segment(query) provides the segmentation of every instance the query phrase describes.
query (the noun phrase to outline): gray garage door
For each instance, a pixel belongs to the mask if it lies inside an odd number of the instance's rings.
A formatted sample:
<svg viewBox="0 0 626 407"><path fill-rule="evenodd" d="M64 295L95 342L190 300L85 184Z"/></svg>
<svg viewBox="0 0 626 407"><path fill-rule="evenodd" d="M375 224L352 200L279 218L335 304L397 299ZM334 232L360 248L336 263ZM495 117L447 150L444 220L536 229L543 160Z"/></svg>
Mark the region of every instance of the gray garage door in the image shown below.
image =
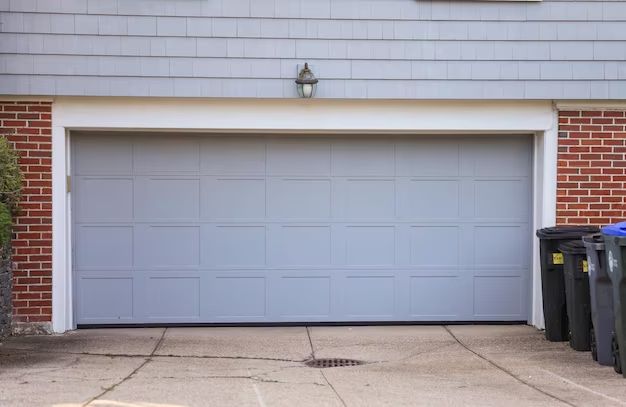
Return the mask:
<svg viewBox="0 0 626 407"><path fill-rule="evenodd" d="M527 320L529 302L531 137L523 136L462 137L266 136L205 136L184 134L99 134L73 134L73 264L75 279L76 316L78 324L349 321L440 321Z"/></svg>

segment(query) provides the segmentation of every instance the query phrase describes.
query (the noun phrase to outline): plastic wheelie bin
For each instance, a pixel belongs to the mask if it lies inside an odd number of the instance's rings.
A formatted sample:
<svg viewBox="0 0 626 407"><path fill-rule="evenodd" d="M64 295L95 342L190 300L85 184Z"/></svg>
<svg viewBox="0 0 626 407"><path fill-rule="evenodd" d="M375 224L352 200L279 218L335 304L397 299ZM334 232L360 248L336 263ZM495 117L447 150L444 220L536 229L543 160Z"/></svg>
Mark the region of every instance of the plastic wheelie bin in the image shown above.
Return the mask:
<svg viewBox="0 0 626 407"><path fill-rule="evenodd" d="M582 240L575 240L561 244L558 249L564 254L564 279L569 331L569 344L574 350L581 351L590 351L591 311L588 272L588 265L585 246Z"/></svg>
<svg viewBox="0 0 626 407"><path fill-rule="evenodd" d="M607 266L612 284L615 322L615 329L613 337L613 351L614 367L616 371L626 377L626 371L623 366L626 366L626 259L626 222L622 222L614 225L610 225L603 228L602 231L605 243Z"/></svg>
<svg viewBox="0 0 626 407"><path fill-rule="evenodd" d="M543 307L545 323L545 336L548 341L567 341L569 334L566 306L563 270L563 255L558 249L561 244L573 240L579 240L585 235L599 232L598 227L588 226L557 226L537 230L536 234L540 241L540 253Z"/></svg>
<svg viewBox="0 0 626 407"><path fill-rule="evenodd" d="M604 240L601 234L583 236L583 241L587 252L589 284L590 290L592 329L590 332L590 346L593 359L597 361L602 365L610 366L613 365L612 351L612 336L614 329L613 296L612 288L606 265L606 261Z"/></svg>

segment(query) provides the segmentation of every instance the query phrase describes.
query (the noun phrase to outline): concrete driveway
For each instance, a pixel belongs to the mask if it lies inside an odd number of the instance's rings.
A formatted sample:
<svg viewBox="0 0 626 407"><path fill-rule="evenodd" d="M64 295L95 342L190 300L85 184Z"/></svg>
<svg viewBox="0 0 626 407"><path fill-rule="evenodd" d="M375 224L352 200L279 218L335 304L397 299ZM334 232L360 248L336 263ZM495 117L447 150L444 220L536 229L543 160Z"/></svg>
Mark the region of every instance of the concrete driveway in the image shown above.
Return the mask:
<svg viewBox="0 0 626 407"><path fill-rule="evenodd" d="M170 328L81 330L58 336L12 338L0 346L0 406L231 406L400 406L404 405L497 406L553 405L588 406L626 405L626 382L609 367L601 367L592 361L589 353L572 351L565 343L551 343L544 340L541 332L526 326L378 326L360 327ZM361 366L319 369L305 366L302 361L312 358L351 358L365 361Z"/></svg>

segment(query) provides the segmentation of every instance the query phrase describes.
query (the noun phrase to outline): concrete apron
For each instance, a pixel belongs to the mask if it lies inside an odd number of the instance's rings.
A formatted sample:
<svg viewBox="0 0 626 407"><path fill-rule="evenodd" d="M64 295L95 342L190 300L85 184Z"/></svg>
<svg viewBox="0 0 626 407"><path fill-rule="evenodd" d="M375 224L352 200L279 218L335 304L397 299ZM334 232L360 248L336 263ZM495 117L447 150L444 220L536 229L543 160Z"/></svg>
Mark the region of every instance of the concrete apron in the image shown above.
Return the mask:
<svg viewBox="0 0 626 407"><path fill-rule="evenodd" d="M203 328L172 328L84 330L56 336L15 337L0 346L0 406L148 406L157 407L200 406L273 406L454 405L497 406L526 405L615 406L626 405L626 382L609 367L603 367L593 362L589 353L572 351L566 343L548 343L540 332L529 326L367 326L361 327ZM306 367L302 362L311 358L352 358L366 361L362 366L321 369Z"/></svg>

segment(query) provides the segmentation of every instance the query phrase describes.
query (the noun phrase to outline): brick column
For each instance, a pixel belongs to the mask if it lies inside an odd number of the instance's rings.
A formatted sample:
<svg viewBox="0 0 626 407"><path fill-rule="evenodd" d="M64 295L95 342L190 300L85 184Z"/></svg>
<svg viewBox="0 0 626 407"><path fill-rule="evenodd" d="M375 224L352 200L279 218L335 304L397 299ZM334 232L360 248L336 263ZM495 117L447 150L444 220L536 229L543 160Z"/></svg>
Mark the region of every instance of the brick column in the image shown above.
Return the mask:
<svg viewBox="0 0 626 407"><path fill-rule="evenodd" d="M51 169L51 102L0 101L0 135L6 136L20 154L20 165L24 175L24 180L19 213L15 220L12 243L13 279L13 325L19 330L49 330L52 312L52 192Z"/></svg>
<svg viewBox="0 0 626 407"><path fill-rule="evenodd" d="M603 225L626 220L626 163L625 159L626 147L626 110L605 110L559 111L559 126L557 183L557 224L580 224Z"/></svg>

